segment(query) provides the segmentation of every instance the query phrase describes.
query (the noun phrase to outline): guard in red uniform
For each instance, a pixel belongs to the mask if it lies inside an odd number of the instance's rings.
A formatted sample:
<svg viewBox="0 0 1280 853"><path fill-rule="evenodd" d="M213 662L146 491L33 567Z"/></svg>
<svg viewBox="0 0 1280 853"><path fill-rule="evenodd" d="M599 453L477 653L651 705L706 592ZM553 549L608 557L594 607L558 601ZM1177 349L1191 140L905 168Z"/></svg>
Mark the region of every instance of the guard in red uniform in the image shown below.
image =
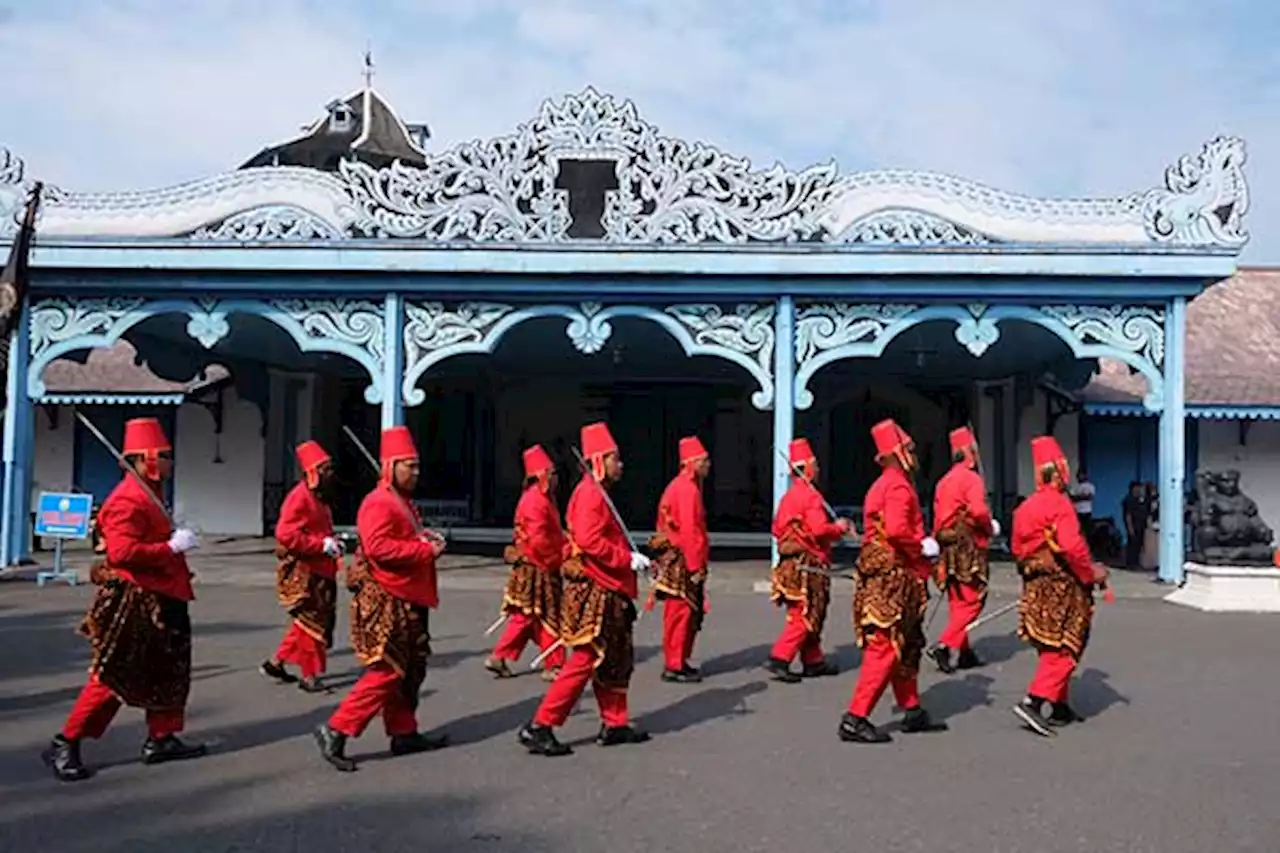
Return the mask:
<svg viewBox="0 0 1280 853"><path fill-rule="evenodd" d="M555 466L543 447L536 445L525 450L523 457L525 476L524 489L515 511L513 544L506 549L506 561L513 566L501 604L507 620L505 630L492 655L485 662L485 668L501 678L514 677L508 663L517 660L529 640L534 639L544 652L559 639L561 596L561 565L568 556L568 543L561 524L560 513L552 498L558 482ZM543 679L552 682L563 663L564 654L562 645L544 659Z"/></svg>
<svg viewBox="0 0 1280 853"><path fill-rule="evenodd" d="M685 437L679 441L680 472L665 489L659 503L656 532L649 543L650 550L657 555L654 560L655 582L650 602L655 596L664 600L663 643L665 663L662 679L669 682L692 683L701 681L701 673L689 663L696 636L701 628L706 608L705 587L709 550L702 485L710 471L710 457L698 437Z"/></svg>
<svg viewBox="0 0 1280 853"><path fill-rule="evenodd" d="M928 595L927 582L931 569L929 560L938 557L938 542L926 536L919 499L909 475L917 466L913 440L892 419L885 419L871 429L877 460L883 470L864 498L864 538L857 565L857 583L853 606L853 620L856 639L864 654L851 702L839 725L840 740L863 743L887 743L891 738L871 724L869 717L887 687L891 685L898 705L905 714L900 729L905 733L945 730L947 724L933 721L920 704L917 680L919 665L925 645L922 623Z"/></svg>
<svg viewBox="0 0 1280 853"><path fill-rule="evenodd" d="M948 598L948 625L929 654L941 672L951 673L958 669L969 669L982 665L968 642L967 625L979 617L985 603L989 576L988 550L991 538L1000 532L999 523L992 516L986 500L985 485L978 469L980 465L976 440L970 428L962 427L951 432L949 438L954 464L937 484L934 501L934 537L941 547L934 580ZM951 661L952 650L959 652L955 666Z"/></svg>
<svg viewBox="0 0 1280 853"><path fill-rule="evenodd" d="M1065 455L1054 438L1045 436L1032 439L1033 466L1037 477L1037 489L1013 513L1011 547L1024 583L1020 606L1019 636L1038 650L1038 665L1026 697L1014 708L1015 715L1038 735L1052 736L1055 728L1082 720L1068 702L1068 682L1088 643L1094 606L1093 589L1106 586L1109 571L1103 566L1094 563L1066 488L1069 481L1069 468ZM1053 707L1047 719L1042 710L1046 702Z"/></svg>
<svg viewBox="0 0 1280 853"><path fill-rule="evenodd" d="M411 499L419 479L419 456L408 427L398 426L383 430L380 450L382 473L378 486L363 500L356 519L360 545L347 581L354 593L350 612L352 649L366 671L324 726L317 728L316 739L324 758L340 771L355 771L356 763L345 756L346 739L360 736L373 718L381 712L393 755L403 755L437 749L447 744L447 736L419 733L415 714L429 655L429 610L438 606L436 560L444 549L444 539L423 527Z"/></svg>
<svg viewBox="0 0 1280 853"><path fill-rule="evenodd" d="M331 648L336 617L337 575L344 546L335 536L329 501L333 482L333 470L330 456L316 441L308 441L296 447L296 456L304 478L285 497L276 528L277 599L293 620L274 656L259 666L262 674L281 683L292 683L298 680L284 668L287 663L298 665L302 675L299 687L309 693L328 692L318 679L326 668L327 650Z"/></svg>
<svg viewBox="0 0 1280 853"><path fill-rule="evenodd" d="M638 591L636 573L649 569L650 560L633 549L615 515L606 491L622 477L623 466L615 441L604 423L593 423L581 429L582 455L591 469L585 473L572 494L566 513L571 556L563 565L564 586L561 615L561 637L570 654L530 723L521 729L518 740L532 753L548 756L568 755L572 750L556 739L553 729L562 725L590 681L602 721L596 743L605 746L649 741L649 735L630 726L627 693L634 664L633 625L636 615L634 601Z"/></svg>
<svg viewBox="0 0 1280 853"><path fill-rule="evenodd" d="M188 529L174 529L162 503L162 484L172 473L172 447L156 418L141 418L126 422L122 455L132 469L104 501L98 515L101 560L93 565L90 577L98 589L80 629L92 645L90 675L63 728L42 755L60 781L79 781L92 774L81 762L80 743L83 738L100 738L122 704L145 709L148 737L142 748L142 762L151 764L206 755L206 746L183 743L176 735L183 730L191 677L191 627L187 603L194 599L190 574L184 554L198 545L196 533Z"/></svg>
<svg viewBox="0 0 1280 853"><path fill-rule="evenodd" d="M773 679L786 683L797 683L803 678L838 675L838 666L827 658L821 649L821 637L829 605L831 550L833 545L853 529L852 522L847 519L829 519L823 498L816 485L819 474L819 465L808 441L802 438L791 441L789 457L793 476L792 483L780 502L773 522L772 533L777 542L779 561L771 573L771 601L786 608L786 623L774 645L765 667ZM790 665L798 653L803 667L802 676L791 672Z"/></svg>

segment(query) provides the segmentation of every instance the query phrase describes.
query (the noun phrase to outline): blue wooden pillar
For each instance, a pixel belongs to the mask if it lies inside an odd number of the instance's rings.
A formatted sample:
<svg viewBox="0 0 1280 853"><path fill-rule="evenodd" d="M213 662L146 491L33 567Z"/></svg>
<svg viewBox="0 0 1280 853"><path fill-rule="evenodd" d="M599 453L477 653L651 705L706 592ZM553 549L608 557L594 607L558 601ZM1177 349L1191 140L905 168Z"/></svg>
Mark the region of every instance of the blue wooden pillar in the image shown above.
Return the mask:
<svg viewBox="0 0 1280 853"><path fill-rule="evenodd" d="M4 420L3 441L3 515L0 524L0 566L14 565L29 556L30 494L34 463L34 407L28 394L28 370L30 362L30 302L24 301L18 323L10 337L7 378L7 409Z"/></svg>
<svg viewBox="0 0 1280 853"><path fill-rule="evenodd" d="M405 357L404 342L404 306L402 296L397 293L389 293L385 296L382 394L381 425L383 430L403 423L403 401L402 384L404 380Z"/></svg>
<svg viewBox="0 0 1280 853"><path fill-rule="evenodd" d="M779 298L775 318L775 340L773 460L773 511L775 512L790 483L789 446L794 434L795 313L793 297L786 295ZM771 559L774 565L778 560L777 545L774 541L771 546Z"/></svg>
<svg viewBox="0 0 1280 853"><path fill-rule="evenodd" d="M1176 297L1167 304L1164 334L1164 395L1159 427L1160 467L1159 521L1160 525L1159 579L1168 583L1180 583L1183 577L1184 547L1184 528L1183 524L1185 457L1186 453L1184 376L1186 317L1186 298Z"/></svg>

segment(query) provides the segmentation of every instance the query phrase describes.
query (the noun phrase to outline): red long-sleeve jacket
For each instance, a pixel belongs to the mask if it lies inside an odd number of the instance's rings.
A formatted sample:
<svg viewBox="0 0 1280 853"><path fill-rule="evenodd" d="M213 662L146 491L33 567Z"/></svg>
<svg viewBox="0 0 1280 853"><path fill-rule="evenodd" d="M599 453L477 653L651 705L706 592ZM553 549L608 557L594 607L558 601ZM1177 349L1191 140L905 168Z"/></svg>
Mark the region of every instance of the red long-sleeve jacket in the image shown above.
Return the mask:
<svg viewBox="0 0 1280 853"><path fill-rule="evenodd" d="M589 577L607 589L627 595L634 599L638 593L637 579L631 567L631 546L605 500L601 485L585 476L574 489L566 513L568 532L574 551L582 556L585 570Z"/></svg>
<svg viewBox="0 0 1280 853"><path fill-rule="evenodd" d="M695 573L704 571L707 567L709 552L705 507L700 486L693 472L686 470L677 475L668 485L661 496L658 509L657 530L665 535L667 539L679 548L688 570Z"/></svg>
<svg viewBox="0 0 1280 853"><path fill-rule="evenodd" d="M1087 543L1083 536L1070 497L1052 486L1042 486L1016 508L1012 518L1011 550L1018 561L1025 560L1047 545L1064 559L1069 569L1082 583L1091 584L1095 580L1094 563Z"/></svg>
<svg viewBox="0 0 1280 853"><path fill-rule="evenodd" d="M288 494L282 504L275 532L277 543L297 558L299 563L305 570L327 578L335 578L339 567L338 560L325 554L323 549L325 539L334 535L331 509L316 496L306 483L300 481Z"/></svg>
<svg viewBox="0 0 1280 853"><path fill-rule="evenodd" d="M543 571L558 570L568 553L568 543L561 524L558 510L549 496L535 483L525 489L516 507L514 522L514 542L523 557Z"/></svg>
<svg viewBox="0 0 1280 853"><path fill-rule="evenodd" d="M174 530L168 518L148 495L143 485L133 476L125 476L100 507L97 521L105 547L108 564L125 580L147 590L181 601L190 601L194 599L190 572L184 555L174 554L167 544Z"/></svg>
<svg viewBox="0 0 1280 853"><path fill-rule="evenodd" d="M933 531L935 535L952 524L961 512L966 512L973 529L974 543L981 548L988 548L993 530L991 513L986 500L983 478L966 463L955 463L938 482L934 498L934 520Z"/></svg>
<svg viewBox="0 0 1280 853"><path fill-rule="evenodd" d="M824 564L830 564L832 547L845 534L840 525L829 519L821 494L814 485L796 477L779 503L772 526L772 534L779 542L788 535L795 536L807 551Z"/></svg>
<svg viewBox="0 0 1280 853"><path fill-rule="evenodd" d="M923 578L927 578L930 573L929 561L923 556L922 545L925 534L922 511L916 490L904 471L898 468L885 468L866 494L864 501L864 536L882 536L895 551L906 566Z"/></svg>
<svg viewBox="0 0 1280 853"><path fill-rule="evenodd" d="M422 539L417 512L409 502L395 493L389 485L379 485L363 499L357 515L357 533L373 579L392 596L416 605L434 608L438 603L435 547Z"/></svg>

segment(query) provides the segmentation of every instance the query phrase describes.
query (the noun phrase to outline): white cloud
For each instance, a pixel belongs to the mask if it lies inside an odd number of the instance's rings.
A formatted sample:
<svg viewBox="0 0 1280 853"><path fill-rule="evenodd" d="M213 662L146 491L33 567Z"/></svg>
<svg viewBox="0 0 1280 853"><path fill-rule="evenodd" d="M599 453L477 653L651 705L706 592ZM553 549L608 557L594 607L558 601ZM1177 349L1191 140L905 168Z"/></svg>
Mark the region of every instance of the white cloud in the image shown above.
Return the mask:
<svg viewBox="0 0 1280 853"><path fill-rule="evenodd" d="M1155 185L1166 165L1217 133L1241 134L1250 144L1251 243L1244 260L1280 262L1280 56L1273 49L1280 13L1264 3L1169 1L1143 11L1109 0L1056 4L987 0L896 0L892 2L667 0L453 0L317 3L294 0L176 4L152 0L44 3L0 18L0 77L11 89L1 141L26 158L33 172L61 185L89 189L151 186L233 167L265 144L290 136L329 99L357 87L366 39L374 41L379 87L407 118L431 124L437 146L506 132L535 112L540 101L591 85L635 100L647 118L672 135L704 139L764 165L780 160L795 168L835 157L844 168L902 167L946 171L1031 194L1114 195Z"/></svg>

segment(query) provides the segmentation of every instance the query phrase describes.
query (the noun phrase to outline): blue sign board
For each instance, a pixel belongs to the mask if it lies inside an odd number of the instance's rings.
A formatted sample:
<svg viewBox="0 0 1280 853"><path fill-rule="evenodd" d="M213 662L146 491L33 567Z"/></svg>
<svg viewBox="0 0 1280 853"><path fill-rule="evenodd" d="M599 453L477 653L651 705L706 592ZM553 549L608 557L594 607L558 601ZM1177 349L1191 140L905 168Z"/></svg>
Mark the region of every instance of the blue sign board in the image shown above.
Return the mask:
<svg viewBox="0 0 1280 853"><path fill-rule="evenodd" d="M88 494L41 493L37 508L34 531L37 536L61 539L83 539L89 535L90 516L92 512L93 496Z"/></svg>

